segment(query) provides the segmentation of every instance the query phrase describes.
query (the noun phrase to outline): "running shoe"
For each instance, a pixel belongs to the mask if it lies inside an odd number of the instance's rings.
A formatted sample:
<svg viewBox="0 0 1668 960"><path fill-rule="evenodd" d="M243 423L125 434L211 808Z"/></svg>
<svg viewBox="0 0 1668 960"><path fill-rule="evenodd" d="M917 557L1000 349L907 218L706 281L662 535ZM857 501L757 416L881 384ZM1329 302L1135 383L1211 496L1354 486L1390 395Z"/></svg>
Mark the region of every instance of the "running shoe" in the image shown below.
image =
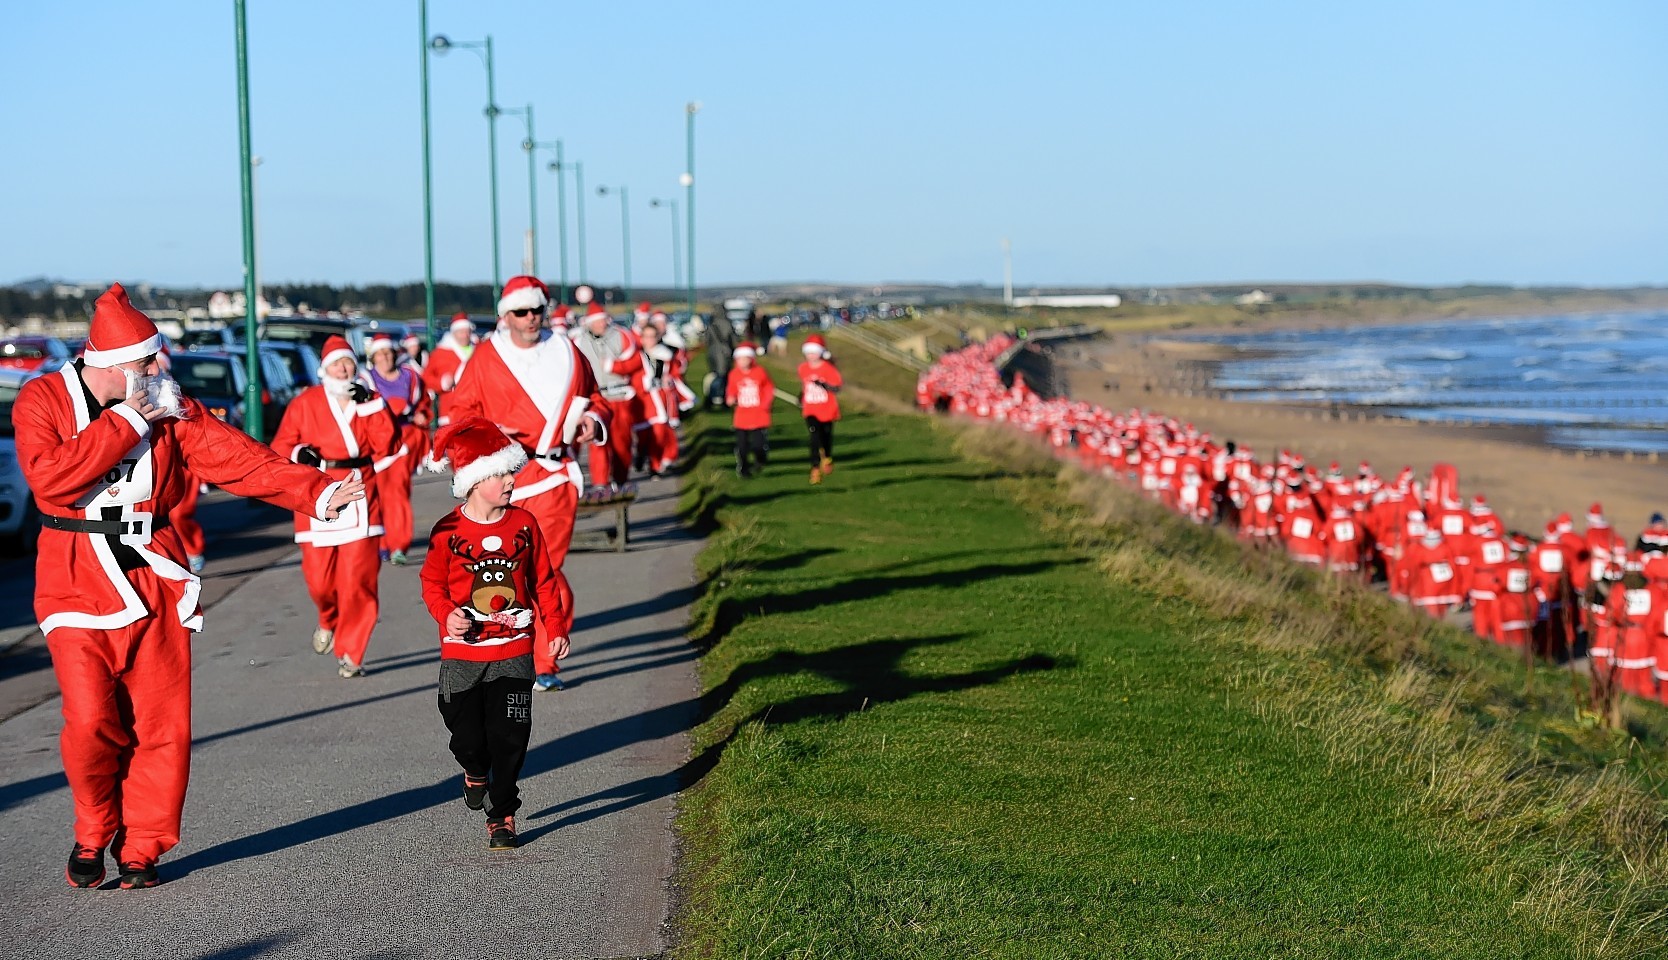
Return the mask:
<svg viewBox="0 0 1668 960"><path fill-rule="evenodd" d="M406 552L403 550L396 550L391 552L391 562L395 565L403 566L408 564L409 562Z"/></svg>
<svg viewBox="0 0 1668 960"><path fill-rule="evenodd" d="M72 849L66 869L66 879L70 886L81 888L90 888L98 886L105 878L104 850L76 844Z"/></svg>
<svg viewBox="0 0 1668 960"><path fill-rule="evenodd" d="M488 848L492 850L506 850L515 849L519 843L515 828L513 816L507 816L500 819L487 821L488 837Z"/></svg>
<svg viewBox="0 0 1668 960"><path fill-rule="evenodd" d="M362 665L356 664L346 657L342 657L339 662L338 675L342 678L346 679L353 678L361 678L365 676L365 671Z"/></svg>
<svg viewBox="0 0 1668 960"><path fill-rule="evenodd" d="M334 642L333 630L320 627L315 629L312 638L312 647L315 653L321 655L327 654L333 650Z"/></svg>
<svg viewBox="0 0 1668 960"><path fill-rule="evenodd" d="M120 864L119 884L121 889L143 889L157 886L160 882L155 863L144 861L131 861Z"/></svg>
<svg viewBox="0 0 1668 960"><path fill-rule="evenodd" d="M472 810L480 810L484 808L485 800L488 790L488 781L484 778L477 781L466 774L464 778L464 798L466 806Z"/></svg>
<svg viewBox="0 0 1668 960"><path fill-rule="evenodd" d="M188 565L191 573L198 574L204 570L206 563L206 558L202 555L190 555L188 558Z"/></svg>
<svg viewBox="0 0 1668 960"><path fill-rule="evenodd" d="M558 675L554 673L540 674L534 679L533 690L540 692L544 692L552 690L561 691L565 689L565 685Z"/></svg>

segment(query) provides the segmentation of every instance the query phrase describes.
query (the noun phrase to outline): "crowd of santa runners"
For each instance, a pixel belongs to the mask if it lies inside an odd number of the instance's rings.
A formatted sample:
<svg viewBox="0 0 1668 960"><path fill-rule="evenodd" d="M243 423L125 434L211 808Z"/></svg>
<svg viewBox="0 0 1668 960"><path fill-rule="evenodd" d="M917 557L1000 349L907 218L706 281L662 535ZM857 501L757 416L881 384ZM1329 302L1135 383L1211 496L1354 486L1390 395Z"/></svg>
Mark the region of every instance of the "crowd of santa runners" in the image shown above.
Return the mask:
<svg viewBox="0 0 1668 960"><path fill-rule="evenodd" d="M994 361L1015 343L1006 334L946 355L918 379L918 406L1010 426L1041 437L1060 455L1093 472L1135 486L1145 495L1196 523L1217 524L1255 548L1283 551L1297 562L1337 575L1382 584L1390 595L1435 618L1469 609L1472 630L1481 638L1556 660L1587 656L1597 684L1647 698L1668 700L1668 522L1658 513L1631 541L1609 522L1600 503L1592 503L1580 522L1565 512L1531 533L1508 530L1481 492L1463 497L1455 469L1440 463L1422 477L1408 467L1383 475L1365 460L1346 469L1337 462L1314 463L1295 450L1254 451L1188 423L1148 410L1111 411L1092 403L1039 396L1017 375L1006 385Z"/></svg>

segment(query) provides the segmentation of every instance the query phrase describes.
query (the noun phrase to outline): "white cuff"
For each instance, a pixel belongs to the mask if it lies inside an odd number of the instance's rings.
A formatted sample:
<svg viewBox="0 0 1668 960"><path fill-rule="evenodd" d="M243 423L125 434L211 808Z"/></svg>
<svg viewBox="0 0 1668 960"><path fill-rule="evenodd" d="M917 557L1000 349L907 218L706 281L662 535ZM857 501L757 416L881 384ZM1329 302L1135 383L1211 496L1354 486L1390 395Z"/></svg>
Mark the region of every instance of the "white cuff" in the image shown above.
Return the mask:
<svg viewBox="0 0 1668 960"><path fill-rule="evenodd" d="M592 442L595 444L603 444L607 442L609 435L609 427L597 413L588 411L583 416L590 418L597 424L598 432L598 436Z"/></svg>
<svg viewBox="0 0 1668 960"><path fill-rule="evenodd" d="M327 486L315 504L314 517L323 520L330 501L344 481L336 481Z"/></svg>
<svg viewBox="0 0 1668 960"><path fill-rule="evenodd" d="M110 408L125 420L134 428L140 439L147 437L151 429L151 424L131 407L123 403Z"/></svg>

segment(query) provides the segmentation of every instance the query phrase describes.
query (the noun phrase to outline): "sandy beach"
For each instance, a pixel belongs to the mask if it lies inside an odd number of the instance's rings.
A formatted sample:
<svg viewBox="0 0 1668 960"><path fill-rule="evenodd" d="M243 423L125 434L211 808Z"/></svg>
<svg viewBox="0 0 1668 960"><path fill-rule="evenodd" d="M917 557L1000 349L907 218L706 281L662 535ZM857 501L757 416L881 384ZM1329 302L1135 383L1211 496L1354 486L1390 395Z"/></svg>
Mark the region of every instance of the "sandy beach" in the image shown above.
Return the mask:
<svg viewBox="0 0 1668 960"><path fill-rule="evenodd" d="M1392 475L1406 464L1424 476L1436 462L1457 467L1465 497L1483 493L1510 528L1537 535L1549 519L1567 510L1581 529L1588 506L1598 500L1618 530L1631 540L1656 510L1668 513L1668 463L1641 457L1587 455L1542 445L1538 428L1444 425L1383 419L1367 411L1231 402L1207 394L1205 364L1229 355L1230 347L1178 339L1121 335L1063 346L1056 351L1057 371L1074 397L1115 409L1144 408L1189 421L1220 438L1248 445L1264 460L1283 447L1299 452L1322 469L1334 459L1351 475L1363 458L1384 475Z"/></svg>

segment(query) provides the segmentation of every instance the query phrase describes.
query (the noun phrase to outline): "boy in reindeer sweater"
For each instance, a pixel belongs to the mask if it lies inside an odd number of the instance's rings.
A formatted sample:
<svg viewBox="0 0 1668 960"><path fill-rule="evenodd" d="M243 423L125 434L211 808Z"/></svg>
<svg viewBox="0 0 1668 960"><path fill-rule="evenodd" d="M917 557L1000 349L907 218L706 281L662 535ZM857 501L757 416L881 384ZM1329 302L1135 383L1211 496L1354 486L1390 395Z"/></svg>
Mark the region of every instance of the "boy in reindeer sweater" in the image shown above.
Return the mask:
<svg viewBox="0 0 1668 960"><path fill-rule="evenodd" d="M516 473L528 460L525 451L485 418L472 417L445 427L435 436L433 463L453 468L452 493L466 501L435 524L421 576L424 602L440 627L442 657L439 684L439 710L451 734L450 749L464 771L464 800L469 809L486 809L489 849L500 850L518 846L513 815L520 805L518 781L529 741L535 619L550 625L560 622L560 595L535 516L509 503ZM557 659L567 655L565 639L555 651Z"/></svg>

